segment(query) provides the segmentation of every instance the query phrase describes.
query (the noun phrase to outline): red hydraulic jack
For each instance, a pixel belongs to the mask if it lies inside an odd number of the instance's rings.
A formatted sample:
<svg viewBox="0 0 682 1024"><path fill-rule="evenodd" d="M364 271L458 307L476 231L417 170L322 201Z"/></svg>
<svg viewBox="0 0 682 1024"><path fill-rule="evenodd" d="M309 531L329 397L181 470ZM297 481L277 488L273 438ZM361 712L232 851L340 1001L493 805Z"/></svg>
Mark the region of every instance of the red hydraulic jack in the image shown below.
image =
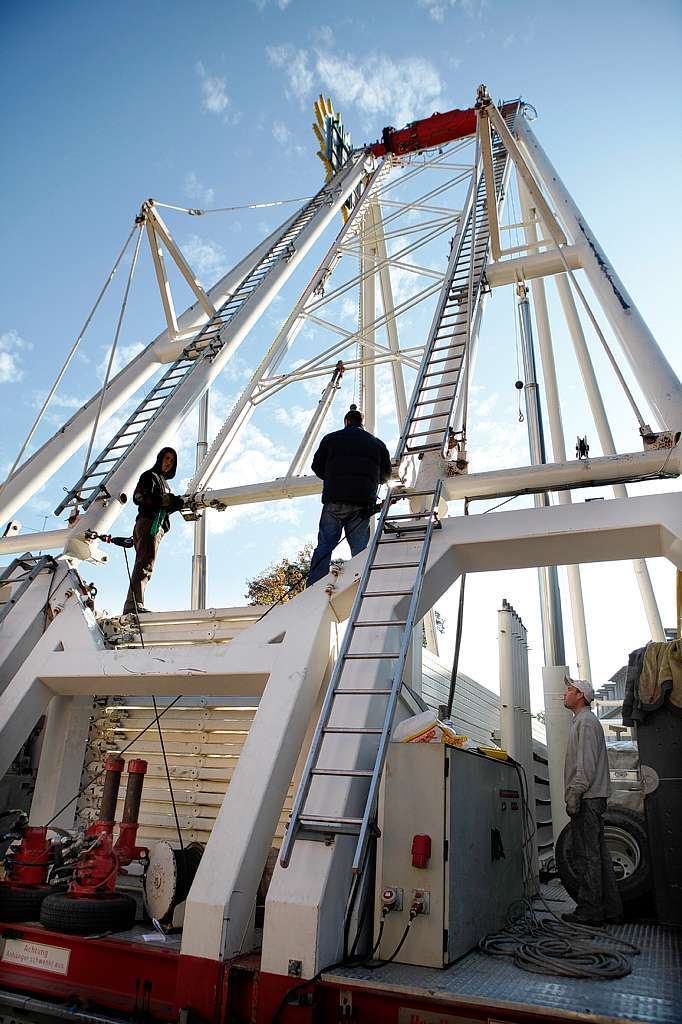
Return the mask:
<svg viewBox="0 0 682 1024"><path fill-rule="evenodd" d="M43 901L40 916L41 923L52 930L78 934L106 931L123 931L133 926L138 905L132 896L114 891L118 877L132 861L147 859L148 849L136 845L139 810L147 761L132 758L128 763L128 780L122 820L119 826L119 836L114 844L113 838L116 806L124 762L122 758L110 754L105 763L105 777L99 819L85 831L83 848L74 867L72 880L66 893L53 894Z"/></svg>
<svg viewBox="0 0 682 1024"><path fill-rule="evenodd" d="M5 877L0 884L0 921L17 921L38 920L41 906L45 897L55 889L48 884L48 870L54 859L52 844L47 837L47 827L27 827L12 835L22 835L19 845L9 851L5 858Z"/></svg>

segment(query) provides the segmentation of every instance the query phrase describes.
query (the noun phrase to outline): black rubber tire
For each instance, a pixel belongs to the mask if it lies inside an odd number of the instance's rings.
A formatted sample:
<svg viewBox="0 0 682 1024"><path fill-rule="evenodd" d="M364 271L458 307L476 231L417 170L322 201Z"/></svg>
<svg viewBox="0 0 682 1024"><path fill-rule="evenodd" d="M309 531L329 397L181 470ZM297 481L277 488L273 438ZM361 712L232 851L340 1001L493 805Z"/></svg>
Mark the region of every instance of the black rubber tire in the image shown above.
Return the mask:
<svg viewBox="0 0 682 1024"><path fill-rule="evenodd" d="M604 824L606 840L608 846L613 830L617 829L628 834L630 841L638 846L639 862L633 872L626 877L617 877L618 890L624 904L635 900L649 892L652 887L652 877L651 864L645 818L637 812L620 806L610 806L604 814ZM573 868L570 846L570 827L567 825L558 838L555 849L555 858L562 884L571 898L576 899L578 890L577 877Z"/></svg>
<svg viewBox="0 0 682 1024"><path fill-rule="evenodd" d="M65 893L48 896L43 902L40 914L40 924L53 931L71 934L92 934L113 931L125 931L135 924L137 905L134 898L122 893L116 893L96 898L73 897Z"/></svg>
<svg viewBox="0 0 682 1024"><path fill-rule="evenodd" d="M37 887L15 888L6 884L0 883L0 922L10 922L39 921L41 906L45 898L54 891L48 886Z"/></svg>

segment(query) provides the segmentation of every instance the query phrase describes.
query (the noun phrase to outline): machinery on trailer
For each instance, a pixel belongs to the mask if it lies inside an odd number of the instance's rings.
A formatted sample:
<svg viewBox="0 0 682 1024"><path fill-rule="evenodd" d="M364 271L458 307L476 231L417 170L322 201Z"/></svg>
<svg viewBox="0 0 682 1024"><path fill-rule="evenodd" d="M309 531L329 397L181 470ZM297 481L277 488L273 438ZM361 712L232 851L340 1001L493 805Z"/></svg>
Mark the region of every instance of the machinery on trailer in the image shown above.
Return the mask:
<svg viewBox="0 0 682 1024"><path fill-rule="evenodd" d="M2 518L12 522L0 542L0 554L13 558L0 577L0 775L45 715L40 757L29 822L14 838L0 907L16 906L0 923L0 1015L9 1020L67 1016L90 1022L130 1018L215 1021L511 1021L587 1019L578 1004L614 1020L613 993L594 987L586 1004L568 978L548 987L528 974L516 991L506 965L483 970L472 950L488 931L503 926L508 903L536 884L527 820L535 802L526 669L515 639L502 672L502 740L515 757L507 763L491 750L390 742L396 723L427 708L420 639L434 647L432 608L451 585L474 572L537 567L540 591L552 828L556 839L564 824L562 768L568 721L560 700L567 671L558 566L567 567L579 676L590 675L580 563L632 559L653 640L665 639L645 559L658 555L682 566L682 509L679 492L627 497L628 482L679 477L682 386L531 129L523 101L495 104L482 86L474 106L384 131L381 141L355 150L329 101L319 101L316 128L328 179L319 191L207 291L199 284L153 199L144 202L113 270L133 251L104 386L52 437L24 459L44 407L0 490ZM304 470L335 398L354 373L367 428L375 431L383 383L399 426L392 475L368 548L320 583L269 609L206 609L206 515L237 506L319 493L321 484ZM122 618L98 615L81 565L107 562L111 531L140 473L198 405L197 466L185 494L185 515L195 522L191 610ZM504 286L513 289L522 357L530 465L479 472L468 412L479 337L488 295ZM210 490L209 484L250 419L275 395L317 379L326 383L284 478ZM343 211L341 227L219 431L208 438L208 390L322 234ZM603 453L567 460L545 280L554 279ZM145 234L149 242L167 327L139 355L111 377L126 304ZM84 470L55 510L67 523L26 540L11 517L84 445ZM632 996L643 1019L674 1020L676 996L661 958L643 953L638 968L619 986L619 1016ZM602 347L633 416L633 450L617 454L585 335L584 321ZM431 320L420 344L400 344L399 317L431 299ZM137 404L98 455L92 453L97 430L136 394ZM534 507L469 515L474 502L532 494ZM193 306L177 315L166 265L168 257L196 297ZM335 337L295 358L297 336L311 323ZM355 333L332 319L353 288L360 301ZM573 504L571 491L594 486L613 486L614 500ZM395 295L391 269L421 282ZM522 637L512 609L504 605L500 628ZM536 359L537 340L549 429L545 438ZM120 778L129 751L127 791L118 828ZM658 969L656 997L638 987ZM509 220L513 191L518 192L522 221ZM435 186L419 191L423 174L444 174ZM350 255L360 268L337 284ZM630 384L634 378L649 408L645 416ZM466 716L451 689L448 711ZM440 262L435 270L429 247L440 241ZM55 389L81 341L82 331L57 379Z"/></svg>

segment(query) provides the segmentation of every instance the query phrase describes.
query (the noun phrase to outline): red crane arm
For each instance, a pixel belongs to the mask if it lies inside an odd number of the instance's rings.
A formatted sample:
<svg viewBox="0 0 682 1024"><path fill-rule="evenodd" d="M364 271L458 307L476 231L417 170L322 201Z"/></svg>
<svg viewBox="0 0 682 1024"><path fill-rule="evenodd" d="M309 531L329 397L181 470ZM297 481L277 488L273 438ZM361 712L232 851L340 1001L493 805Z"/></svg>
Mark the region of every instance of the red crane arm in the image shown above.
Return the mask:
<svg viewBox="0 0 682 1024"><path fill-rule="evenodd" d="M433 147L473 134L476 129L476 110L472 108L465 110L455 109L442 114L434 113L431 117L413 122L403 129L385 128L382 133L382 141L367 146L367 150L378 157L391 153L398 155Z"/></svg>
<svg viewBox="0 0 682 1024"><path fill-rule="evenodd" d="M413 122L403 129L385 128L382 133L382 140L366 147L367 151L378 157L391 153L398 155L435 147L474 134L476 130L476 108L470 108L465 110L455 109L442 114L436 112L430 117ZM506 104L500 109L504 115Z"/></svg>

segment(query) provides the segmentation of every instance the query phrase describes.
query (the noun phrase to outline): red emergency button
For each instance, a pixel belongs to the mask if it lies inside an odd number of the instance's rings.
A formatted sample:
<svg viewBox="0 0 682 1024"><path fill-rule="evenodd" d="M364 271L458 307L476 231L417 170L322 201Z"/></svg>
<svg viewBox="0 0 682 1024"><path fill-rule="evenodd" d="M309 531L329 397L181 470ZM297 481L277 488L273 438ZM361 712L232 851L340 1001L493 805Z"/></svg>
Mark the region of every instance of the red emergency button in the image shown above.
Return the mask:
<svg viewBox="0 0 682 1024"><path fill-rule="evenodd" d="M414 835L412 845L412 866L422 869L427 867L427 863L431 856L431 837L428 835Z"/></svg>

